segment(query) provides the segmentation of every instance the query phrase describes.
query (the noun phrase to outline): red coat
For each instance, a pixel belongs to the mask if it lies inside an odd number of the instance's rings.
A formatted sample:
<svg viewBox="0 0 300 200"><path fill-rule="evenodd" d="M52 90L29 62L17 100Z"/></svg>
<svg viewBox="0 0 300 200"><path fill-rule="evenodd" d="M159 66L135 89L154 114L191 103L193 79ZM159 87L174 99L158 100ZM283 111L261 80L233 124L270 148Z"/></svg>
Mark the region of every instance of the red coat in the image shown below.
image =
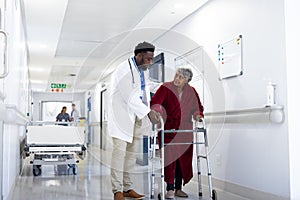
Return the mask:
<svg viewBox="0 0 300 200"><path fill-rule="evenodd" d="M167 130L173 129L182 130L193 130L192 116L201 115L203 118L203 107L200 101L199 96L195 89L188 84L185 85L183 89L181 101L179 99L179 95L177 87L171 82L166 82L159 88L153 97L151 101L151 108L161 113L163 117L165 122L164 129ZM177 145L173 146L165 146L165 181L170 184L174 183L175 170L176 164L175 160L179 160L181 171L183 176L184 184L188 183L193 176L192 165L193 149L193 145ZM188 133L165 133L165 143L176 142L193 142L193 133L192 132ZM159 134L159 143L161 148L161 134Z"/></svg>

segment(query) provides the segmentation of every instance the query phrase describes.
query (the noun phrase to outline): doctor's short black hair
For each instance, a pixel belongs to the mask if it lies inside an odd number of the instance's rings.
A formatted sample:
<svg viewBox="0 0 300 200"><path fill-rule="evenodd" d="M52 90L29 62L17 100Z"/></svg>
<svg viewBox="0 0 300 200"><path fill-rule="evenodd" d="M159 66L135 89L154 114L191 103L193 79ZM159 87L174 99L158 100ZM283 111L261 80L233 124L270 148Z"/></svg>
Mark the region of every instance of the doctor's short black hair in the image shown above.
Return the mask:
<svg viewBox="0 0 300 200"><path fill-rule="evenodd" d="M134 54L135 56L139 53L150 51L150 52L154 52L155 48L155 46L150 43L149 43L145 41L141 43L140 43L135 47Z"/></svg>

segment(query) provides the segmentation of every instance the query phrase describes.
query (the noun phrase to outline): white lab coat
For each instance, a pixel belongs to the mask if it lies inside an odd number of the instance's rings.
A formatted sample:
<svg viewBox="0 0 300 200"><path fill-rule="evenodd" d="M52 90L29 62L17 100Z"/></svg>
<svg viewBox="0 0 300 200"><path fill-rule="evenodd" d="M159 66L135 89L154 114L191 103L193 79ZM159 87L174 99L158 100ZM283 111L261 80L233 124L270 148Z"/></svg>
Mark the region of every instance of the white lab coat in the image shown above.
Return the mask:
<svg viewBox="0 0 300 200"><path fill-rule="evenodd" d="M76 122L80 116L80 114L78 110L76 109L75 109L71 111L71 118L72 118L74 122Z"/></svg>
<svg viewBox="0 0 300 200"><path fill-rule="evenodd" d="M135 123L135 118L143 119L143 127L148 120L148 127L150 130L150 122L147 115L150 111L150 108L144 104L140 98L141 92L141 84L139 72L130 58L129 60L131 64L132 70L131 74L130 66L127 59L123 62L117 67L112 76L112 82L110 90L110 98L108 116L108 132L111 137L117 138L130 143L132 142L133 138ZM148 72L145 71L146 90L147 94L150 93L147 83ZM146 99L149 101L149 97Z"/></svg>

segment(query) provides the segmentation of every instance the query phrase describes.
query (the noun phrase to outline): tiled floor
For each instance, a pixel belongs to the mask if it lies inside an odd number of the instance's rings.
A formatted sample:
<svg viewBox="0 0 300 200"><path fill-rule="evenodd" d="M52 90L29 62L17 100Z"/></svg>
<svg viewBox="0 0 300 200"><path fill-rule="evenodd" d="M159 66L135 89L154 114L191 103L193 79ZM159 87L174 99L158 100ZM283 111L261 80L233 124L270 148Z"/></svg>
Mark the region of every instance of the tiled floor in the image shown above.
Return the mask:
<svg viewBox="0 0 300 200"><path fill-rule="evenodd" d="M110 174L110 170L108 166L110 153L105 152L101 152L95 148L89 150L85 159L78 164L79 170L78 175L58 175L54 166L42 166L42 176L34 177L32 174L32 167L29 163L25 165L13 191L13 200L24 200L47 199L64 200L71 199L80 200L78 199L112 200L113 196L111 192ZM149 168L146 166L141 166L137 165L135 171L136 172L134 181L136 190L143 193L147 196L145 199L150 199L150 180L148 174ZM203 187L204 198L199 198L197 195L197 181L194 180L183 189L189 194L189 199L195 200L196 199L202 199L204 200L209 199L208 191L207 187ZM245 200L247 199L221 191L217 190L217 194L218 200ZM160 179L156 177L155 188L155 199L157 199L157 194L160 187ZM177 200L182 198L176 198Z"/></svg>

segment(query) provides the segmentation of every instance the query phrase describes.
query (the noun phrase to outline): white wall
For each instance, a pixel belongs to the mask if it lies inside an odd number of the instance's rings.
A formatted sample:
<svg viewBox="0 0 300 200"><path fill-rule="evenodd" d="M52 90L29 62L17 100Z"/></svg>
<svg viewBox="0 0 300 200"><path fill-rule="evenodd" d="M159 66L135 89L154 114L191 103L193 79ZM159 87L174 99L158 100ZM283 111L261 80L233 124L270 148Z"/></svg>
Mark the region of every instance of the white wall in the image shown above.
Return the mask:
<svg viewBox="0 0 300 200"><path fill-rule="evenodd" d="M28 79L27 56L27 50L25 42L25 38L24 27L21 15L20 1L16 0L17 1L6 1L6 9L1 10L2 17L5 18L2 22L4 22L1 28L8 32L8 57L9 73L3 82L3 91L5 95L4 104L13 104L25 116L29 109L28 104ZM3 163L1 163L3 170L1 179L2 183L2 195L4 199L7 199L11 193L20 169L20 142L24 136L25 132L25 127L13 123L13 124L4 123L3 136L3 144L1 144L1 148L3 148Z"/></svg>
<svg viewBox="0 0 300 200"><path fill-rule="evenodd" d="M204 48L204 70L207 87L205 94L206 101L205 106L206 112L263 107L266 102L266 84L269 79L277 83L277 102L287 108L286 87L285 41L284 4L283 0L211 0L203 7L183 21L172 30L183 34ZM285 197L289 197L289 156L287 120L282 124L223 124L211 125L209 129L210 151L212 166L213 177L222 180L265 192ZM241 34L243 38L243 49L244 75L235 78L219 81L217 71L218 45L236 37ZM179 47L177 35L168 34L156 41L157 45L166 40L175 41L171 44ZM216 155L220 155L221 163L216 165Z"/></svg>

